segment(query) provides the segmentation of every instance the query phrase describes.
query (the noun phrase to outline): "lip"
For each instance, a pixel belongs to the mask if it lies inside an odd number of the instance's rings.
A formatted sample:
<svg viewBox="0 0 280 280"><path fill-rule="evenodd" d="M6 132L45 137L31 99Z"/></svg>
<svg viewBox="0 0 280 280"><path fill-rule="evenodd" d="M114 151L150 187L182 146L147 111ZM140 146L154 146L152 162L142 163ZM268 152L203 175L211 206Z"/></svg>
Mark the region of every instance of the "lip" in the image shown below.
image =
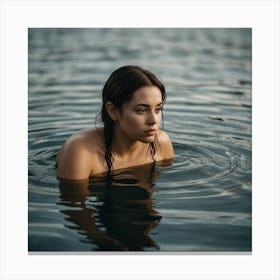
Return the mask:
<svg viewBox="0 0 280 280"><path fill-rule="evenodd" d="M144 131L148 136L152 136L156 134L157 130L158 129L152 129Z"/></svg>

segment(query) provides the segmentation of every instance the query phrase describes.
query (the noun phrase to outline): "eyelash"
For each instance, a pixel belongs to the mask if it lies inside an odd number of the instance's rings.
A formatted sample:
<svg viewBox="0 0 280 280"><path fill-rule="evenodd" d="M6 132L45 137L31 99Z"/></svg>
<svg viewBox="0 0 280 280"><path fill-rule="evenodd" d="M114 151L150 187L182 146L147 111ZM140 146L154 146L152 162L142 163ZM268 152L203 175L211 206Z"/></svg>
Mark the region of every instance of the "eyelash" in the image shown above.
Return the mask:
<svg viewBox="0 0 280 280"><path fill-rule="evenodd" d="M135 111L139 114L143 114L149 110L147 109L138 109ZM163 109L163 107L158 108L154 109L158 112L162 111Z"/></svg>

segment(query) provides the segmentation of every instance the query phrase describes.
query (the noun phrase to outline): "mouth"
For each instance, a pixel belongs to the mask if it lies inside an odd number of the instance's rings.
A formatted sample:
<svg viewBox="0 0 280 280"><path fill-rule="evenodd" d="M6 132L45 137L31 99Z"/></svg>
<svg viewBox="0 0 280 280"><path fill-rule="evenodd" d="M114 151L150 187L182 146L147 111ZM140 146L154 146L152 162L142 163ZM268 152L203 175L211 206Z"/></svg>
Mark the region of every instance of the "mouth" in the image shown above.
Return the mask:
<svg viewBox="0 0 280 280"><path fill-rule="evenodd" d="M146 135L147 134L148 136L152 136L156 134L157 130L158 129L152 129L144 131Z"/></svg>

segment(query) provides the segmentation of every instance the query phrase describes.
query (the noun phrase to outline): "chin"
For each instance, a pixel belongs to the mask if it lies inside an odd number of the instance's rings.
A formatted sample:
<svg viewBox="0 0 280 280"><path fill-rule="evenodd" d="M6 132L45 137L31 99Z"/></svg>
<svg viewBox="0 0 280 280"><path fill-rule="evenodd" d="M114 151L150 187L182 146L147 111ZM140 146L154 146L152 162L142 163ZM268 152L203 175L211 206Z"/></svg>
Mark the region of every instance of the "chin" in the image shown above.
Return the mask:
<svg viewBox="0 0 280 280"><path fill-rule="evenodd" d="M151 136L143 138L140 140L140 141L144 143L150 144L151 143L155 141L155 136Z"/></svg>

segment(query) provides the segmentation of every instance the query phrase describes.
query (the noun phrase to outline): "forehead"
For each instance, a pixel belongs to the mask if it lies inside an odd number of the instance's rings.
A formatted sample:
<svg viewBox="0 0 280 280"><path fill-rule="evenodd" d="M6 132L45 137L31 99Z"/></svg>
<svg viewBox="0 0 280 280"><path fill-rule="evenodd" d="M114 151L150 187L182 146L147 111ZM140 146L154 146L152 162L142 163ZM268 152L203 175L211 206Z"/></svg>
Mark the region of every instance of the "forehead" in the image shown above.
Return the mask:
<svg viewBox="0 0 280 280"><path fill-rule="evenodd" d="M159 88L158 88L154 86L149 86L145 87L142 87L137 90L133 93L132 97L129 103L133 105L139 104L156 105L162 102L162 94Z"/></svg>

